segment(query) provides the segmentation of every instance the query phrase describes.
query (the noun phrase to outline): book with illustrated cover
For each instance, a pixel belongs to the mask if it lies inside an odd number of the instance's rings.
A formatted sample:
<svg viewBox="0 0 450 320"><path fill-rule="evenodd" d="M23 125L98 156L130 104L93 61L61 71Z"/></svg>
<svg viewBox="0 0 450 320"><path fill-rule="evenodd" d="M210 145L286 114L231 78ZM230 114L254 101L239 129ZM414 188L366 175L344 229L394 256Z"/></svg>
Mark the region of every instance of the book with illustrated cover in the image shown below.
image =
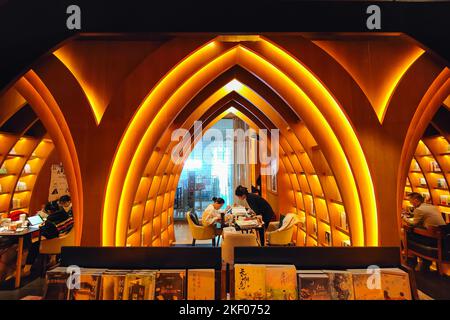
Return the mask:
<svg viewBox="0 0 450 320"><path fill-rule="evenodd" d="M419 184L422 186L426 186L427 184L426 180L424 179L426 178L419 178Z"/></svg>
<svg viewBox="0 0 450 320"><path fill-rule="evenodd" d="M400 269L393 268L391 269L381 269L381 288L382 286L384 300L412 300L411 291L408 272L407 273Z"/></svg>
<svg viewBox="0 0 450 320"><path fill-rule="evenodd" d="M266 290L266 300L296 300L298 296L297 290L296 269L294 265L266 265L266 280L265 284Z"/></svg>
<svg viewBox="0 0 450 320"><path fill-rule="evenodd" d="M301 300L330 300L331 298L329 287L329 278L327 274L321 273L307 273L302 271L297 274L298 278L299 298Z"/></svg>
<svg viewBox="0 0 450 320"><path fill-rule="evenodd" d="M236 264L234 272L235 280L235 300L261 300L265 299L266 291L265 286L266 276L265 272L266 266L264 265L240 264Z"/></svg>
<svg viewBox="0 0 450 320"><path fill-rule="evenodd" d="M437 180L437 187L440 188L447 188L447 184L444 178L440 178L438 179Z"/></svg>
<svg viewBox="0 0 450 320"><path fill-rule="evenodd" d="M126 275L125 286L124 291L123 300L154 300L155 285L156 271L150 271L143 270L139 271L135 271Z"/></svg>
<svg viewBox="0 0 450 320"><path fill-rule="evenodd" d="M215 269L189 269L188 272L188 277L187 281L188 289L187 300L215 300Z"/></svg>
<svg viewBox="0 0 450 320"><path fill-rule="evenodd" d="M384 300L383 292L381 288L381 283L378 283L377 279L377 275L370 273L365 269L348 269L347 271L351 272L353 280L354 292L355 300Z"/></svg>
<svg viewBox="0 0 450 320"><path fill-rule="evenodd" d="M346 230L348 230L347 216L345 212L343 211L342 211L339 213L340 217L340 227Z"/></svg>
<svg viewBox="0 0 450 320"><path fill-rule="evenodd" d="M440 204L443 205L450 205L450 196L446 195L440 195Z"/></svg>
<svg viewBox="0 0 450 320"><path fill-rule="evenodd" d="M124 291L125 287L126 275L132 271L125 270L106 270L102 275L102 279L101 284L102 288L101 293L101 300L123 300Z"/></svg>
<svg viewBox="0 0 450 320"><path fill-rule="evenodd" d="M80 288L78 289L76 288L69 290L69 300L98 300L100 296L101 280L102 275L105 270L97 269L81 269L80 279Z"/></svg>
<svg viewBox="0 0 450 320"><path fill-rule="evenodd" d="M329 276L331 299L334 300L354 300L354 295L353 280L351 272L344 271L324 270L324 273Z"/></svg>
<svg viewBox="0 0 450 320"><path fill-rule="evenodd" d="M185 270L161 270L156 273L156 277L155 292L154 296L156 300L185 300L185 286L186 274Z"/></svg>
<svg viewBox="0 0 450 320"><path fill-rule="evenodd" d="M67 282L69 275L66 271L66 268L62 267L57 267L57 268L47 271L46 276L44 300L68 300L68 291L69 293Z"/></svg>

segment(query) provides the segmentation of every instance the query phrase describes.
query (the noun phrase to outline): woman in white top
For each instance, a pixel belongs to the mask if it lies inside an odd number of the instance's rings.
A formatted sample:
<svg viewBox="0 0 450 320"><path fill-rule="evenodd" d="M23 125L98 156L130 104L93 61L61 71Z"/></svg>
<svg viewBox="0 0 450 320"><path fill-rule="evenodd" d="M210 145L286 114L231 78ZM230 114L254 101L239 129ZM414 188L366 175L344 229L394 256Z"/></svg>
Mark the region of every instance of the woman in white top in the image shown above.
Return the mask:
<svg viewBox="0 0 450 320"><path fill-rule="evenodd" d="M204 226L208 226L216 222L221 220L221 215L219 211L219 209L223 206L224 202L224 200L225 199L213 197L215 198L212 198L213 203L207 206L205 210L202 215L202 225Z"/></svg>

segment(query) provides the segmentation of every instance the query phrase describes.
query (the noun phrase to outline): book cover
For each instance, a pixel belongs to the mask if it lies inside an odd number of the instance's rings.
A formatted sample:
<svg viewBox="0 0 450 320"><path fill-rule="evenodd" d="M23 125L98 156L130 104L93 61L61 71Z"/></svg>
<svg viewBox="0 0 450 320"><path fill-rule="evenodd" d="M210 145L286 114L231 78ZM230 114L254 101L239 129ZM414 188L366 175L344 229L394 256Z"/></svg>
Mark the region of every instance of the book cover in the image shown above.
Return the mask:
<svg viewBox="0 0 450 320"><path fill-rule="evenodd" d="M332 300L354 300L354 293L352 273L345 271L323 270L325 271L323 272L329 276L330 290Z"/></svg>
<svg viewBox="0 0 450 320"><path fill-rule="evenodd" d="M132 271L120 270L108 270L102 274L102 279L101 284L102 288L101 293L101 300L123 300L124 290L125 288L126 274Z"/></svg>
<svg viewBox="0 0 450 320"><path fill-rule="evenodd" d="M297 283L296 276L297 272L294 265L266 265L266 281L265 285L266 289L266 300L296 300L298 295L297 290Z"/></svg>
<svg viewBox="0 0 450 320"><path fill-rule="evenodd" d="M379 287L375 282L373 284L374 274L368 273L366 269L350 269L346 271L351 272L353 281L354 291L354 296L355 300L384 300L383 292L381 288L381 284Z"/></svg>
<svg viewBox="0 0 450 320"><path fill-rule="evenodd" d="M261 300L265 299L266 290L265 287L265 283L266 279L265 270L266 269L265 265L237 264L235 266L235 300Z"/></svg>
<svg viewBox="0 0 450 320"><path fill-rule="evenodd" d="M155 282L156 272L146 271L135 271L126 275L126 276L123 300L154 300Z"/></svg>
<svg viewBox="0 0 450 320"><path fill-rule="evenodd" d="M397 269L381 269L381 288L382 286L384 300L412 300L411 291L408 273L404 272L403 270Z"/></svg>
<svg viewBox="0 0 450 320"><path fill-rule="evenodd" d="M185 300L185 286L186 272L183 270L161 270L156 273L155 295L154 295L156 300Z"/></svg>
<svg viewBox="0 0 450 320"><path fill-rule="evenodd" d="M66 272L66 268L59 267L52 270L47 271L46 276L45 287L44 292L44 300L68 300L68 292L69 292L67 284L67 280L70 275Z"/></svg>
<svg viewBox="0 0 450 320"><path fill-rule="evenodd" d="M446 195L440 195L440 204L445 205L449 205L450 203L450 196Z"/></svg>
<svg viewBox="0 0 450 320"><path fill-rule="evenodd" d="M69 292L69 300L98 300L100 296L101 278L103 272L98 269L81 269L80 280L80 289L71 289Z"/></svg>
<svg viewBox="0 0 450 320"><path fill-rule="evenodd" d="M188 278L187 282L188 288L188 293L187 300L215 300L215 269L189 269L188 272Z"/></svg>
<svg viewBox="0 0 450 320"><path fill-rule="evenodd" d="M328 275L322 273L322 274L317 273L317 274L308 273L300 272L298 276L299 300L330 300L331 298L329 287L329 279Z"/></svg>

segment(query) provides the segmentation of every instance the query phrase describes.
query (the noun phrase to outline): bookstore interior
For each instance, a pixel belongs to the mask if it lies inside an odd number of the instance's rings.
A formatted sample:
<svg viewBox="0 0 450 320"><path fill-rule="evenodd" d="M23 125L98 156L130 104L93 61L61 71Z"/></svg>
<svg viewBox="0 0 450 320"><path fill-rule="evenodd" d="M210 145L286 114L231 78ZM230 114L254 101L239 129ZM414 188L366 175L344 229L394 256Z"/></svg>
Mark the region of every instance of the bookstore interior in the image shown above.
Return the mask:
<svg viewBox="0 0 450 320"><path fill-rule="evenodd" d="M82 33L63 42L39 58L0 92L0 298L86 300L351 300L438 299L427 287L448 285L450 270L450 63L424 45L404 33L264 33L258 34L158 33L139 36L125 34L99 35ZM20 294L27 285L37 287L37 294Z"/></svg>

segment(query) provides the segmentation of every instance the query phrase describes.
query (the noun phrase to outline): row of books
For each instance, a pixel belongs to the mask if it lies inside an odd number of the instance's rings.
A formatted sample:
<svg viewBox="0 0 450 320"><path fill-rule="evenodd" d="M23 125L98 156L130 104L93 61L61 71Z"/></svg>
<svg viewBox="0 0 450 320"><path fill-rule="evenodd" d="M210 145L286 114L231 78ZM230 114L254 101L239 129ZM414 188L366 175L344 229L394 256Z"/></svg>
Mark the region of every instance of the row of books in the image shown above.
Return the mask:
<svg viewBox="0 0 450 320"><path fill-rule="evenodd" d="M369 271L365 269L349 269L344 271L328 270L305 270L297 271L294 265L272 265L239 264L235 266L235 299L240 300L346 300L411 300L412 296L408 273L396 268L373 270Z"/></svg>
<svg viewBox="0 0 450 320"><path fill-rule="evenodd" d="M70 274L71 268L59 267L47 272L46 277L46 287L44 299L49 300L182 300L186 299L193 300L215 300L215 269L196 269L182 270L114 270L81 268L79 274Z"/></svg>

